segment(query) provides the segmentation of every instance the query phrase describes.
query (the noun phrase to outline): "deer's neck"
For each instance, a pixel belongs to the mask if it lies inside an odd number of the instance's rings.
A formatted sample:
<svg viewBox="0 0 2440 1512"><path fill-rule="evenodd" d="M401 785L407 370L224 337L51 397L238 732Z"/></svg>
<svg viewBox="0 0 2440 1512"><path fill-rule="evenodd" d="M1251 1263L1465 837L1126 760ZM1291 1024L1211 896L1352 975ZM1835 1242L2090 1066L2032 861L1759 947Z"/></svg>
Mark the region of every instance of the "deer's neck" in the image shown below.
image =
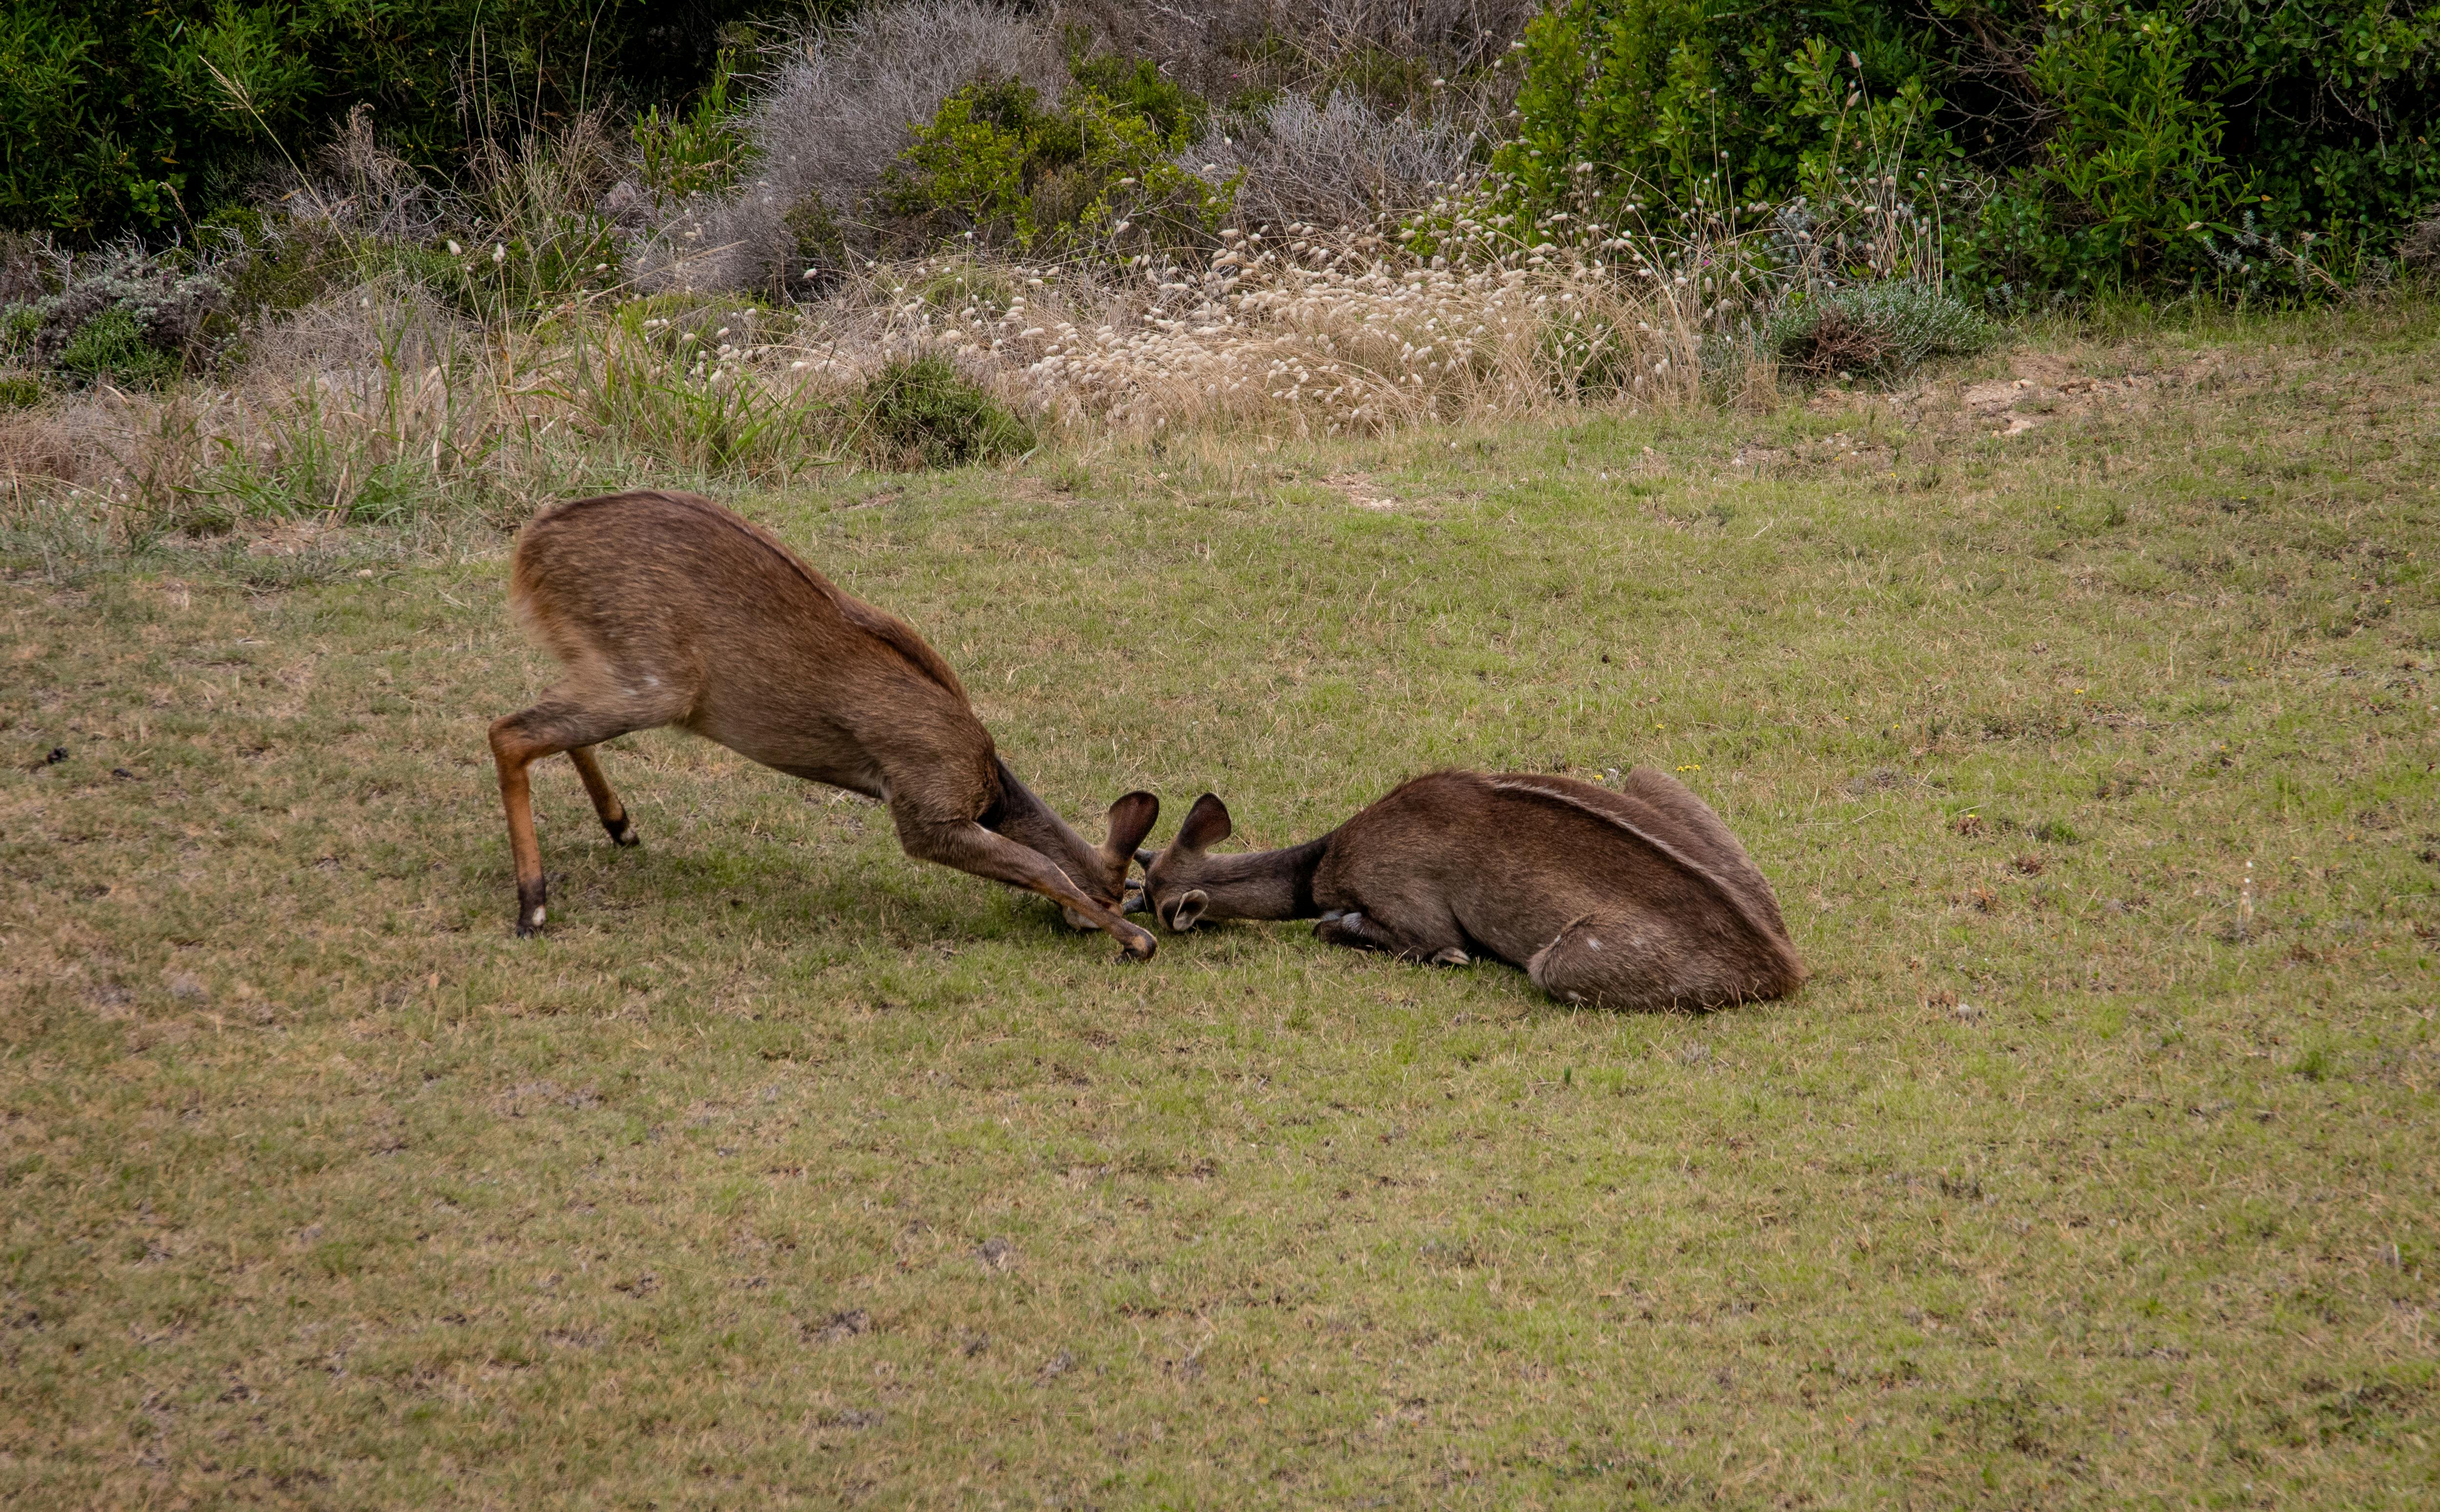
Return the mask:
<svg viewBox="0 0 2440 1512"><path fill-rule="evenodd" d="M1038 852L1071 872L1090 855L1091 847L1069 825L1027 788L1003 760L994 756L999 790L996 802L978 821L984 827ZM1088 885L1090 877L1070 877L1081 885Z"/></svg>
<svg viewBox="0 0 2440 1512"><path fill-rule="evenodd" d="M1327 851L1333 835L1326 834L1298 845L1265 852L1208 858L1195 884L1209 895L1208 916L1215 918L1288 919L1318 917L1321 911L1314 899L1314 876Z"/></svg>

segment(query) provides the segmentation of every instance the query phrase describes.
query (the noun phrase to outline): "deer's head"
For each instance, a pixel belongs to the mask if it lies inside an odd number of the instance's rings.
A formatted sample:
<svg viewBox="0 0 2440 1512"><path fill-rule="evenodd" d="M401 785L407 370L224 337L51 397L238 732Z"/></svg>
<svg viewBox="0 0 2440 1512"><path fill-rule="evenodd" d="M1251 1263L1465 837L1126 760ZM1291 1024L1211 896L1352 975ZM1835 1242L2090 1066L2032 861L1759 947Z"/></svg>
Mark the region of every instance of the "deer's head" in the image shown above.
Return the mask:
<svg viewBox="0 0 2440 1512"><path fill-rule="evenodd" d="M1213 867L1208 848L1229 838L1234 828L1228 808L1216 795L1207 792L1197 800L1175 836L1160 852L1139 851L1136 858L1145 867L1140 891L1140 904L1174 933L1192 930L1211 907L1211 897L1206 886Z"/></svg>

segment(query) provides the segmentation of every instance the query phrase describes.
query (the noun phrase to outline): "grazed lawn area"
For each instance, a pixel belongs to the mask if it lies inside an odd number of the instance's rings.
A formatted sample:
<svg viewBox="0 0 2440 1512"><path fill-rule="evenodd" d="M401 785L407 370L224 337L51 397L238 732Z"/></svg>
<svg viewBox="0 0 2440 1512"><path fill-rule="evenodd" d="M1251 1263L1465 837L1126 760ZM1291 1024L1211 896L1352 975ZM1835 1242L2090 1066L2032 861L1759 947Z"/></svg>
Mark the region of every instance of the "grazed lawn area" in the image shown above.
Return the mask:
<svg viewBox="0 0 2440 1512"><path fill-rule="evenodd" d="M1436 971L1321 949L1296 926L1208 930L1133 968L1037 901L902 858L883 813L663 732L607 750L645 846L614 850L564 761L538 777L553 927L519 943L484 729L547 675L504 614L505 546L403 558L368 535L318 560L159 557L0 588L0 1498L24 1505L1144 1505L2430 1506L2440 1498L2440 1080L2433 560L2440 317L2419 307L2216 331L2047 338L1911 392L1731 418L1592 420L1317 447L1217 440L1039 455L1019 471L874 478L736 502L854 590L910 617L960 670L1014 766L1086 828L1128 787L1162 794L1164 837L1206 787L1229 798L1247 845L1314 833L1409 773L1438 765L1672 769L1718 807L1773 881L1816 978L1796 999L1692 1019L1561 1011L1504 967Z"/></svg>

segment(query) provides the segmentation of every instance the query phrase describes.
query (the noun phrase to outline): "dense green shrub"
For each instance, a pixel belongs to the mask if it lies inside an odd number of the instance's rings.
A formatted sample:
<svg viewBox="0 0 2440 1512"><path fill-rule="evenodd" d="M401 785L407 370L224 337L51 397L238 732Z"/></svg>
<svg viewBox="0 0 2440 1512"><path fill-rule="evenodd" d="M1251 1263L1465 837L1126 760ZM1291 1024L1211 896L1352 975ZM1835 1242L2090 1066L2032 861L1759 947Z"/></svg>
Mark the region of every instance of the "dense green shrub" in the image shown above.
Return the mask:
<svg viewBox="0 0 2440 1512"><path fill-rule="evenodd" d="M1498 153L1496 165L1532 197L1552 202L1584 187L1611 188L1674 205L1715 206L1789 196L1857 140L1898 142L1938 104L1925 91L1933 71L1926 31L1881 0L1767 1L1733 8L1713 0L1570 0L1537 18L1526 30L1517 135Z"/></svg>
<svg viewBox="0 0 2440 1512"><path fill-rule="evenodd" d="M882 201L894 214L913 218L935 218L991 239L1030 241L1033 234L1030 189L1043 177L1066 167L1080 155L1081 135L1067 119L1042 111L1035 90L1012 79L974 83L948 96L931 122L923 125L883 185Z"/></svg>
<svg viewBox="0 0 2440 1512"><path fill-rule="evenodd" d="M0 0L0 226L50 230L86 240L189 224L240 197L258 169L327 136L351 105L368 102L408 158L425 169L457 169L474 138L558 117L588 100L614 95L637 104L670 104L693 92L713 70L721 28L800 7L762 0L694 0L677 7L635 0L426 0L405 7L324 0L248 7L213 0Z"/></svg>
<svg viewBox="0 0 2440 1512"><path fill-rule="evenodd" d="M1117 110L1143 118L1165 139L1189 142L1200 139L1210 106L1203 98L1161 75L1152 61L1106 55L1076 57L1069 64L1076 82L1097 92Z"/></svg>
<svg viewBox="0 0 2440 1512"><path fill-rule="evenodd" d="M888 463L948 467L1020 454L1036 445L1032 429L979 386L958 372L944 356L927 354L892 362L868 381L855 404L857 434L867 451Z"/></svg>
<svg viewBox="0 0 2440 1512"><path fill-rule="evenodd" d="M1837 167L1910 165L1945 187L1950 271L1971 287L2010 294L2202 284L2231 293L2320 287L2363 271L2440 191L2440 13L2401 0L2245 0L2173 12L2076 0L1566 0L1527 28L1517 139L1500 151L1499 166L1545 202L1588 187L1672 205L1728 206L1817 191Z"/></svg>
<svg viewBox="0 0 2440 1512"><path fill-rule="evenodd" d="M930 122L924 123L882 184L878 201L917 241L955 235L1028 251L1064 240L1112 241L1134 233L1128 243L1167 248L1205 239L1228 210L1232 185L1215 189L1172 160L1200 129L1201 104L1160 80L1148 66L1104 69L1082 63L1079 69L1111 79L1129 93L1120 99L1081 81L1055 106L1046 107L1033 87L1011 79L979 81L950 94Z"/></svg>

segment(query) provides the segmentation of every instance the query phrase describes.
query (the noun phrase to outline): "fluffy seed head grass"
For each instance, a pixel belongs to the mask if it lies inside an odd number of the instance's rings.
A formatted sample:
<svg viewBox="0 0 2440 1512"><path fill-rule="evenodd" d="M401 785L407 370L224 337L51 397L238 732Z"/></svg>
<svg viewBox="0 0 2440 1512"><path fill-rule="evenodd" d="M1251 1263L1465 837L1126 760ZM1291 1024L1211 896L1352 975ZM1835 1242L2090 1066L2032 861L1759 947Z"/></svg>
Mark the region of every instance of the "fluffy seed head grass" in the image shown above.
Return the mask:
<svg viewBox="0 0 2440 1512"><path fill-rule="evenodd" d="M1733 240L1699 232L1671 238L1558 215L1533 220L1496 214L1480 189L1443 196L1426 218L1360 230L1290 222L1283 226L1223 230L1223 247L1200 269L1162 263L1140 269L1140 304L1126 318L1003 321L1047 345L1023 371L1032 400L1048 413L1141 430L1193 425L1276 427L1297 435L1372 434L1416 423L1508 417L1572 404L1671 409L1705 399L1705 350L1745 317L1756 293L1749 251ZM978 324L962 349L977 358L1006 347ZM1752 386L1742 374L1731 396Z"/></svg>

